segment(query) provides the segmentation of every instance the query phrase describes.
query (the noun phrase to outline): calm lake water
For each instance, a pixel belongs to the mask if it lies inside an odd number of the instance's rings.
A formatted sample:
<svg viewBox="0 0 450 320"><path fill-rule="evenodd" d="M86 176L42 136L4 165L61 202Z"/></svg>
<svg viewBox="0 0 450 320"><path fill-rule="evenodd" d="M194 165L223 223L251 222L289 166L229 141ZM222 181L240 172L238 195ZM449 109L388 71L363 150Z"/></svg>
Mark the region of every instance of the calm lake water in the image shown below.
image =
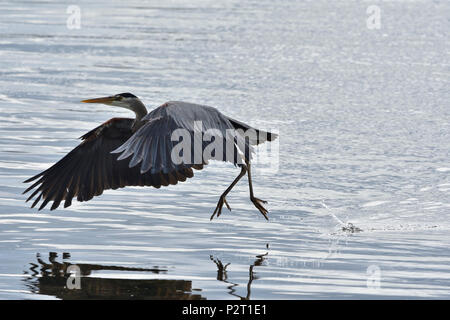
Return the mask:
<svg viewBox="0 0 450 320"><path fill-rule="evenodd" d="M0 10L0 299L116 298L235 299L450 298L450 91L450 2L446 0L400 1L202 1L77 1L75 11L56 1L2 1ZM227 198L233 210L225 209L218 220L209 220L220 195L240 171L229 164L214 162L187 182L161 189L135 187L105 192L101 197L54 211L29 209L22 181L50 166L79 143L78 137L113 116L133 116L125 110L101 105L80 104L79 100L130 91L141 98L150 110L169 100L182 100L215 106L225 114L258 127L278 131L280 135L270 159L277 166L269 170L255 163L254 183L256 196L269 201L270 221L266 221L249 201L246 178L240 182ZM66 289L67 266L75 264L81 269L81 289ZM370 28L371 17L380 9L379 29ZM80 9L80 29L72 28L77 21L69 18Z"/></svg>

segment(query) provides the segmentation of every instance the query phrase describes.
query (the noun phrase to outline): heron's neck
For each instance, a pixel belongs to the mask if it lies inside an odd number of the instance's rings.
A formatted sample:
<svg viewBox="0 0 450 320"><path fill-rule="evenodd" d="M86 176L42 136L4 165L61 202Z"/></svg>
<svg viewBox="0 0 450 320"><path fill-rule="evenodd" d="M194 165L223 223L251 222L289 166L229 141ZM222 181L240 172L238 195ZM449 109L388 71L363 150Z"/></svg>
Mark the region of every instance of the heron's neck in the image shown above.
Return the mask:
<svg viewBox="0 0 450 320"><path fill-rule="evenodd" d="M134 130L136 130L142 125L142 121L141 121L144 116L147 115L147 110L145 106L140 100L135 100L137 101L133 101L133 104L131 104L129 109L132 110L135 114L135 120L133 126Z"/></svg>
<svg viewBox="0 0 450 320"><path fill-rule="evenodd" d="M147 116L147 110L144 104L139 100L135 100L131 106L130 107L131 110L134 111L134 112L136 116L136 122L139 122L146 114Z"/></svg>

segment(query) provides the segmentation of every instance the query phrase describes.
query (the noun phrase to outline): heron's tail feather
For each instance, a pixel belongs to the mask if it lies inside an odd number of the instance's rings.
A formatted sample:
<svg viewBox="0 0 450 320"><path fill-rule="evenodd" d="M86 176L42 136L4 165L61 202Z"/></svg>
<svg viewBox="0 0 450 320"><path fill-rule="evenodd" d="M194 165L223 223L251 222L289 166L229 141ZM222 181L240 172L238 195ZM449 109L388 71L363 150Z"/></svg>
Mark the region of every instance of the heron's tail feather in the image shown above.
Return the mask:
<svg viewBox="0 0 450 320"><path fill-rule="evenodd" d="M253 131L253 134L249 134L250 142L251 145L257 145L267 141L271 141L275 140L278 136L278 134L273 133L266 131L254 128L244 123L234 119L227 117L228 119L236 130L243 130L246 134L249 130Z"/></svg>

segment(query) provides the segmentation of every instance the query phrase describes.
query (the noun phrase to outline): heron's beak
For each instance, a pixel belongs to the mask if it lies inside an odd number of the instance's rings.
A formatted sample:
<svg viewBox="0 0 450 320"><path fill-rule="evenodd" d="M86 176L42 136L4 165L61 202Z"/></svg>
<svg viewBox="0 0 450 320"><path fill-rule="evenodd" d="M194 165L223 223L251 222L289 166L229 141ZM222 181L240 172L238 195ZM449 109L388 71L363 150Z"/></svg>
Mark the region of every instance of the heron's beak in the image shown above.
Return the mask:
<svg viewBox="0 0 450 320"><path fill-rule="evenodd" d="M109 104L114 101L118 99L117 98L113 96L107 96L109 97L105 97L90 99L80 101L83 103L96 103Z"/></svg>

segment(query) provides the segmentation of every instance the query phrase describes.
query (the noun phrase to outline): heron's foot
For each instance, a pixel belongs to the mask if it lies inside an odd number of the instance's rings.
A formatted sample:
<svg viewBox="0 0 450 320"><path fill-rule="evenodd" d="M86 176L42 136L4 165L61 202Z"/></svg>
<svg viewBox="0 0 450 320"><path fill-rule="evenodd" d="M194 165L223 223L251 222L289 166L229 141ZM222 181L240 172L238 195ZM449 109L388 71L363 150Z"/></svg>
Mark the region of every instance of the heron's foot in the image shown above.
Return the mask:
<svg viewBox="0 0 450 320"><path fill-rule="evenodd" d="M231 208L226 200L225 196L221 196L217 204L216 208L213 213L211 217L210 218L211 221L214 217L215 216L219 217L221 214L224 203L231 212Z"/></svg>
<svg viewBox="0 0 450 320"><path fill-rule="evenodd" d="M268 214L268 210L263 207L262 204L262 203L266 204L268 202L255 197L251 197L250 199L255 206L260 212L264 217L267 220L269 220L267 214Z"/></svg>

